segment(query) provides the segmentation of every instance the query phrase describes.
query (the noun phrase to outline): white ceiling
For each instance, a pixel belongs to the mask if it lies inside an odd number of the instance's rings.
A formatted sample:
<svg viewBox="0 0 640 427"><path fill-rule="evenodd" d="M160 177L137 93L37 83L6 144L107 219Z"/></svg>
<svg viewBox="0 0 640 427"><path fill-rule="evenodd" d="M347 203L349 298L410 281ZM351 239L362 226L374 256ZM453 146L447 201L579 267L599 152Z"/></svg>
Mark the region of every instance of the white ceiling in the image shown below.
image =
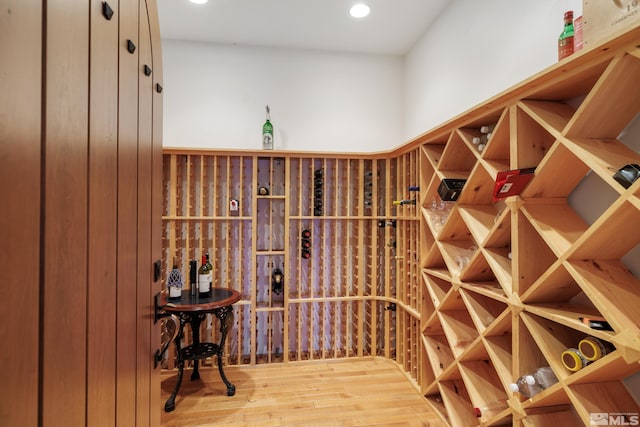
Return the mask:
<svg viewBox="0 0 640 427"><path fill-rule="evenodd" d="M210 0L204 5L196 5L187 0L158 0L160 26L162 38L243 45L310 49L395 55L404 55L415 43L451 0ZM347 12L356 1L370 5L371 12L368 17L361 19L352 18Z"/></svg>

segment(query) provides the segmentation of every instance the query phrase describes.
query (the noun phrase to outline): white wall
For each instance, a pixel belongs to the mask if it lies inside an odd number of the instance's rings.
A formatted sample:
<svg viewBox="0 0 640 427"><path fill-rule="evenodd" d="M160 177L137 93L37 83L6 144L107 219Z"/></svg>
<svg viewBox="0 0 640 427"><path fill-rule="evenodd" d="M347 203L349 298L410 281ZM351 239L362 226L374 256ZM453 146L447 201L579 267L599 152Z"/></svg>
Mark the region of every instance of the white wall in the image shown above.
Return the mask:
<svg viewBox="0 0 640 427"><path fill-rule="evenodd" d="M403 62L401 57L369 55L360 55L272 48L245 47L163 40L164 104L164 146L175 147L261 149L261 132L265 117L265 105L270 104L276 148L309 151L367 152L385 150L402 140L403 112Z"/></svg>
<svg viewBox="0 0 640 427"><path fill-rule="evenodd" d="M410 51L405 60L405 109L404 142L430 129L499 93L551 65L557 62L557 39L563 28L563 15L566 10L573 10L576 17L582 14L582 0L454 0Z"/></svg>

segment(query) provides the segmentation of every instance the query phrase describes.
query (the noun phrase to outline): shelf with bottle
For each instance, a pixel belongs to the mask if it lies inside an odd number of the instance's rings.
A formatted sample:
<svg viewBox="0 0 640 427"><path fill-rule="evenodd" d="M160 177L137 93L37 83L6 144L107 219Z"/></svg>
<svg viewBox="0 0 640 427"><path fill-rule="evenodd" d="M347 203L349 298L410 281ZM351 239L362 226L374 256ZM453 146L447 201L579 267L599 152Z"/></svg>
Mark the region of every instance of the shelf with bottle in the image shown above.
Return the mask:
<svg viewBox="0 0 640 427"><path fill-rule="evenodd" d="M587 294L562 264L555 264L553 268L546 274L526 293L520 298L525 305L526 310L537 315L542 316L571 328L587 334L591 332L606 339L612 332L602 332L605 328L598 330L589 326L589 319L605 319L602 314L591 300L588 295L592 295L590 287ZM597 327L606 323L595 323ZM606 326L610 326L607 321Z"/></svg>
<svg viewBox="0 0 640 427"><path fill-rule="evenodd" d="M259 188L267 188L270 196L282 196L286 195L286 182L285 178L286 174L286 158L258 157L254 165L256 180L256 193Z"/></svg>
<svg viewBox="0 0 640 427"><path fill-rule="evenodd" d="M508 397L491 361L486 360L472 360L460 362L459 367L461 374L470 398L471 403L476 413L477 421L482 425L490 425L492 420L502 420L510 411L507 402Z"/></svg>
<svg viewBox="0 0 640 427"><path fill-rule="evenodd" d="M469 147L471 147L476 156L490 159L508 161L509 157L509 143L508 110L506 109L499 113L493 113L487 116L479 118L468 124L458 129L458 131Z"/></svg>
<svg viewBox="0 0 640 427"><path fill-rule="evenodd" d="M256 310L271 309L283 310L285 296L288 292L289 281L284 272L285 271L284 254L280 255L258 256L256 260Z"/></svg>
<svg viewBox="0 0 640 427"><path fill-rule="evenodd" d="M563 263L571 275L590 298L590 300L615 331L621 333L626 330L637 331L640 324L640 313L637 309L640 298L640 280L628 268L625 264L618 260L582 260L568 261ZM627 343L633 346L633 340Z"/></svg>
<svg viewBox="0 0 640 427"><path fill-rule="evenodd" d="M580 344L586 337L583 332L568 327L543 317L527 312L523 312L520 317L546 359L549 365L559 379L565 380L575 372L584 369L583 375L587 375L591 371L596 370L598 366L607 362L607 358L615 357L611 346L612 353L603 355L601 359L595 356L593 361L586 359L579 350Z"/></svg>

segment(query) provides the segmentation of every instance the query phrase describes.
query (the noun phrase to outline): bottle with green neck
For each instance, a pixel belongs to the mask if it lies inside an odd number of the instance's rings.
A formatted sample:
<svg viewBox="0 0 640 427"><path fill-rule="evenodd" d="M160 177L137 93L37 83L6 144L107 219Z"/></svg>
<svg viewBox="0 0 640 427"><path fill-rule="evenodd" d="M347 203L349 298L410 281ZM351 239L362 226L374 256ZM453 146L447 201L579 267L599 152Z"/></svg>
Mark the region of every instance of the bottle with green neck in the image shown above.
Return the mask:
<svg viewBox="0 0 640 427"><path fill-rule="evenodd" d="M266 121L263 126L263 149L272 150L274 149L273 126L270 120L270 108L267 104L266 109Z"/></svg>

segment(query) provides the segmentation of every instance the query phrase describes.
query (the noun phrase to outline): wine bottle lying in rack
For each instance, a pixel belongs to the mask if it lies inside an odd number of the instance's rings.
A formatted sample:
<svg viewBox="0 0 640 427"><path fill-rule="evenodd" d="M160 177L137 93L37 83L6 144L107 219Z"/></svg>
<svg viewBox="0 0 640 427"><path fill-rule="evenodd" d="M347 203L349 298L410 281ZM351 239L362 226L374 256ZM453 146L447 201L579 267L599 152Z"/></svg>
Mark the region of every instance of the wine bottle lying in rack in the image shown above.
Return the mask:
<svg viewBox="0 0 640 427"><path fill-rule="evenodd" d="M399 206L406 205L416 205L417 202L416 199L412 199L408 200L404 199L406 200L395 200L392 202L394 206L395 205L401 205Z"/></svg>

